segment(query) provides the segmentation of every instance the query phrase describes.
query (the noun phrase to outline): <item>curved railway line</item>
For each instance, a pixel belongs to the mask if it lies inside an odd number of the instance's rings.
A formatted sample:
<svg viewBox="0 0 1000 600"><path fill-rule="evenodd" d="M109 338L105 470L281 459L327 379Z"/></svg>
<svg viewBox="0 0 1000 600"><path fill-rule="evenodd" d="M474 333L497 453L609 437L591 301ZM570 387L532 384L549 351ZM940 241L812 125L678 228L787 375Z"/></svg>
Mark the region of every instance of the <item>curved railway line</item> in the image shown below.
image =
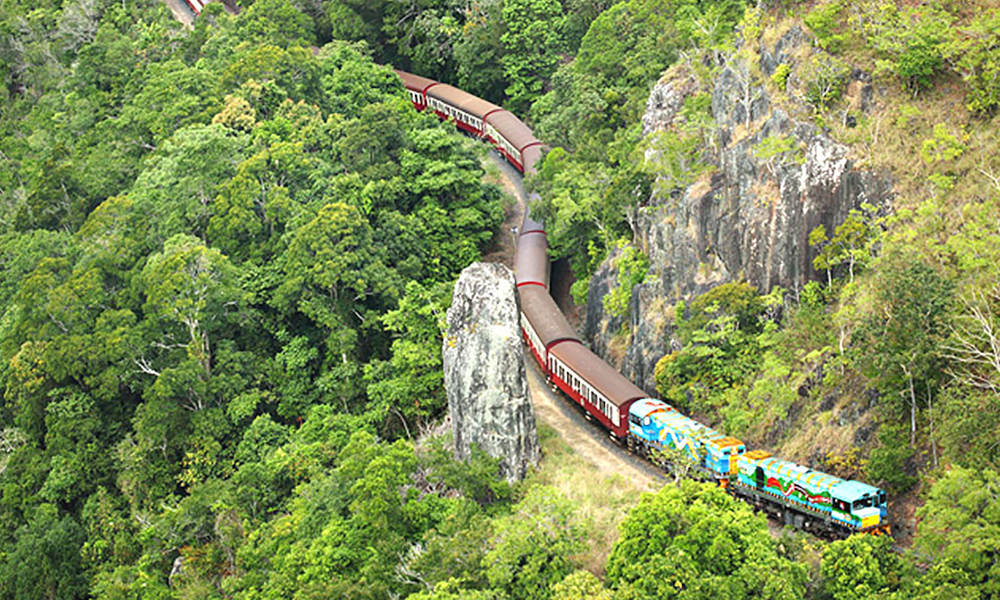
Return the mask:
<svg viewBox="0 0 1000 600"><path fill-rule="evenodd" d="M698 478L714 482L786 524L829 537L845 537L853 532L888 533L886 492L859 481L849 481L775 457L763 450L749 450L742 442L691 419L666 403L651 397L592 352L577 335L550 295L547 236L542 223L532 220L526 209L514 250L514 271L521 303L521 328L528 352L549 384L561 390L587 417L600 423L612 441L628 447L629 452L659 460L662 450L687 455ZM396 70L416 110L431 111L464 132L490 143L520 174L533 174L544 145L518 117L499 106L444 83ZM205 0L184 0L193 13L199 14Z"/></svg>
<svg viewBox="0 0 1000 600"><path fill-rule="evenodd" d="M522 332L527 349L548 381L607 431L612 440L663 465L663 452L687 457L694 464L690 474L725 487L733 494L788 525L827 537L843 537L858 532L889 534L886 492L860 481L847 480L775 457L765 450L749 450L743 442L681 414L674 407L648 395L593 352L580 339L550 295L550 265L547 253L547 235L543 225L526 212L517 235L514 261L515 279L520 300ZM519 118L502 108L452 86L406 72L396 70L416 110L429 111L467 133L488 142L522 174L532 174L542 153L542 144Z"/></svg>

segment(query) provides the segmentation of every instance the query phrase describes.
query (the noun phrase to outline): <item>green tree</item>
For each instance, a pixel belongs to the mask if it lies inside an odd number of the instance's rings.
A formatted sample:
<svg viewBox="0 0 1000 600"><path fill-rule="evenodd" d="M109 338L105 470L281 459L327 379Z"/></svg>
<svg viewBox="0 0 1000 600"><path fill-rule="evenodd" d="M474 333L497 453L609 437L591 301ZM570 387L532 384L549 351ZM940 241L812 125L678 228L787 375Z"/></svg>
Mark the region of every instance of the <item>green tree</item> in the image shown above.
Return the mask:
<svg viewBox="0 0 1000 600"><path fill-rule="evenodd" d="M818 252L813 261L814 269L827 271L828 287L832 287L832 270L841 265L847 265L850 283L854 281L856 267L863 267L870 258L872 245L877 243L879 238L878 224L871 215L872 206L864 206L860 209L852 209L844 222L834 228L833 237L828 239L825 226L820 225L810 232L808 240L811 247L817 248Z"/></svg>
<svg viewBox="0 0 1000 600"><path fill-rule="evenodd" d="M872 450L867 467L868 476L872 481L884 486L893 493L903 493L909 490L918 480L911 474L912 466L908 463L916 451L910 444L905 427L899 425L883 424L880 429L878 435L880 445Z"/></svg>
<svg viewBox="0 0 1000 600"><path fill-rule="evenodd" d="M408 600L504 600L508 597L501 592L494 590L477 590L464 588L459 582L451 580L442 582L436 585L433 590L421 592L407 596Z"/></svg>
<svg viewBox="0 0 1000 600"><path fill-rule="evenodd" d="M418 282L410 281L407 286L398 308L388 312L381 318L387 329L398 337L391 343L391 358L387 361L376 360L366 365L364 376L373 413L381 416L383 429L391 431L402 428L408 436L427 427L444 413L447 402L442 383L443 376L440 350L444 313L449 290L443 285L428 289Z"/></svg>
<svg viewBox="0 0 1000 600"><path fill-rule="evenodd" d="M769 309L780 303L783 291L778 287L766 296L760 296L750 284L733 282L721 285L698 297L688 306L682 302L675 307L676 332L684 347L662 357L657 363L654 375L659 393L677 406L697 406L703 408L717 403L726 389L740 383L760 365L764 348L771 342L770 335L776 326L768 317Z"/></svg>
<svg viewBox="0 0 1000 600"><path fill-rule="evenodd" d="M35 510L29 521L18 529L15 543L0 557L0 597L21 600L77 599L87 597L87 585L81 565L80 549L85 537L83 530L73 517L61 516L53 504L41 504Z"/></svg>
<svg viewBox="0 0 1000 600"><path fill-rule="evenodd" d="M606 589L598 578L588 571L580 571L571 572L561 581L552 586L551 600L612 600L613 596L611 590Z"/></svg>
<svg viewBox="0 0 1000 600"><path fill-rule="evenodd" d="M533 101L543 93L565 47L563 31L565 16L558 0L503 0L502 16L507 28L501 37L505 52L500 60L508 86L506 90L511 110L523 114Z"/></svg>
<svg viewBox="0 0 1000 600"><path fill-rule="evenodd" d="M823 580L823 588L832 600L860 600L876 597L884 597L896 589L899 583L901 564L893 550L891 538L884 536L854 535L845 540L835 541L824 550L821 563L821 572Z"/></svg>
<svg viewBox="0 0 1000 600"><path fill-rule="evenodd" d="M947 330L946 319L951 306L952 283L932 268L918 261L889 252L880 264L878 286L874 295L873 310L854 334L854 359L861 369L878 387L887 401L882 405L886 421L903 422L909 417L910 443L915 442L918 410L932 400L940 383L942 360L941 343Z"/></svg>
<svg viewBox="0 0 1000 600"><path fill-rule="evenodd" d="M955 463L968 467L979 466L984 463L994 468L1000 465L996 458L997 440L993 433L1000 422L1000 398L996 392L1000 377L997 359L998 348L991 341L998 330L998 317L1000 313L1000 287L985 281L976 281L976 287L962 301L962 306L958 314L953 317L952 331L943 348L950 365L951 382L937 405L932 407L934 420L940 418L939 433L945 454Z"/></svg>
<svg viewBox="0 0 1000 600"><path fill-rule="evenodd" d="M463 34L455 43L453 53L456 66L457 86L480 97L498 103L502 101L507 86L501 61L504 50L502 39L506 26L502 13L503 1L486 0L469 4L472 8L466 17Z"/></svg>
<svg viewBox="0 0 1000 600"><path fill-rule="evenodd" d="M942 49L945 57L960 75L969 87L966 100L969 110L979 113L993 113L1000 104L1000 91L995 84L1000 73L1000 64L996 59L995 49L1000 42L1000 12L994 9L981 12L975 17L970 24L945 42Z"/></svg>
<svg viewBox="0 0 1000 600"><path fill-rule="evenodd" d="M655 494L645 494L621 525L621 536L614 546L607 565L607 581L614 589L638 599L671 598L690 599L721 595L727 598L802 598L805 593L806 568L780 554L775 540L768 535L764 518L713 485L684 480L678 486L665 486Z"/></svg>
<svg viewBox="0 0 1000 600"><path fill-rule="evenodd" d="M627 315L634 287L642 282L648 273L649 259L638 249L624 240L620 240L616 245L620 252L616 259L617 277L617 284L602 299L603 306L610 314L620 317Z"/></svg>
<svg viewBox="0 0 1000 600"><path fill-rule="evenodd" d="M911 8L900 9L895 5L887 3L878 4L864 26L870 45L883 57L882 66L894 72L902 81L905 87L915 93L928 89L931 85L933 78L944 66L944 46L949 40L953 18L948 12L936 6L920 12Z"/></svg>
<svg viewBox="0 0 1000 600"><path fill-rule="evenodd" d="M583 550L583 532L574 517L572 504L552 488L536 486L530 489L511 515L494 522L494 535L489 552L483 558L483 564L490 586L503 591L509 597L529 600L550 598L552 584L561 581L573 568L572 556Z"/></svg>
<svg viewBox="0 0 1000 600"><path fill-rule="evenodd" d="M236 33L241 41L253 44L260 43L274 44L283 47L308 45L314 41L313 28L308 17L287 0L256 0L241 14L236 24Z"/></svg>
<svg viewBox="0 0 1000 600"><path fill-rule="evenodd" d="M162 253L152 255L143 270L143 278L146 295L146 309L152 317L182 326L183 333L175 336L169 334L166 340L157 341L162 346L175 346L185 351L185 360L195 362L201 370L200 379L211 375L213 367L213 348L210 334L227 324L227 311L233 311L239 300L239 291L235 284L235 270L226 257L216 250L207 248L198 239L188 235L179 234L165 241ZM143 354L135 360L140 369L162 381L163 374L152 366ZM205 400L200 393L189 393L185 403L187 408L197 411L205 407ZM187 371L187 367L181 362L180 370ZM196 390L200 386L194 385L187 389Z"/></svg>
<svg viewBox="0 0 1000 600"><path fill-rule="evenodd" d="M977 591L984 598L996 596L1000 591L1000 567L995 559L1000 529L1000 505L996 472L989 469L978 471L953 465L931 486L925 505L916 512L920 520L914 544L918 550L935 558L942 567L928 575L947 581L963 590Z"/></svg>

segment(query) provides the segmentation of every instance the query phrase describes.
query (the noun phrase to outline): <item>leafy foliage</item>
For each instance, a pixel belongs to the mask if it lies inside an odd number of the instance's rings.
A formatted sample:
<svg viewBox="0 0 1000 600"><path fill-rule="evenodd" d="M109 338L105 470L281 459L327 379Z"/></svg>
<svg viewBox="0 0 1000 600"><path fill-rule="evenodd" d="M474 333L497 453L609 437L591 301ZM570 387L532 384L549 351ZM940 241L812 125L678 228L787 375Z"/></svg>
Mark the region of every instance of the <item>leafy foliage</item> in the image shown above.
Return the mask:
<svg viewBox="0 0 1000 600"><path fill-rule="evenodd" d="M683 345L681 349L666 355L657 363L655 373L658 392L671 403L681 407L701 408L717 404L727 389L739 383L757 369L769 332L773 331L774 325L767 317L769 307L780 301L781 289L777 288L774 294L768 297L761 297L753 287L746 283L722 284L695 299L689 307L682 303L675 307L677 334Z"/></svg>
<svg viewBox="0 0 1000 600"><path fill-rule="evenodd" d="M512 110L522 114L541 93L548 79L555 69L565 44L562 31L564 18L559 0L504 0L502 16L507 25L507 30L501 37L505 52L500 61L508 84L506 91Z"/></svg>
<svg viewBox="0 0 1000 600"><path fill-rule="evenodd" d="M704 137L710 114L707 95L685 107L686 127L645 139L638 124L651 85L678 59L681 49L724 45L743 13L742 1L713 2L650 0L628 0L614 4L593 21L574 59L558 68L552 78L552 89L534 103L531 112L537 124L536 135L554 147L542 164L533 186L542 199L531 209L546 221L554 254L569 257L576 279L582 281L588 279L597 263L590 257L604 258L619 238L629 239L636 209L648 199L654 180L660 179L667 194L705 171L700 151L708 146Z"/></svg>
<svg viewBox="0 0 1000 600"><path fill-rule="evenodd" d="M899 9L894 3L880 2L869 13L865 28L870 45L884 58L883 67L895 73L909 90L916 92L929 88L933 78L944 66L943 47L949 34L952 17L945 11L932 5L928 10L918 11L912 8Z"/></svg>
<svg viewBox="0 0 1000 600"><path fill-rule="evenodd" d="M800 76L803 82L805 99L817 110L822 110L839 100L842 96L847 83L847 78L850 73L850 69L846 63L837 57L823 54L818 54L812 56L806 64L800 69Z"/></svg>
<svg viewBox="0 0 1000 600"><path fill-rule="evenodd" d="M846 39L846 35L838 32L840 24L839 19L840 14L843 10L842 4L838 1L818 5L812 10L804 15L803 20L816 37L816 42L819 47L831 53L837 53L842 49Z"/></svg>
<svg viewBox="0 0 1000 600"><path fill-rule="evenodd" d="M834 600L858 600L879 596L885 596L892 592L899 584L901 566L891 547L891 538L865 535L854 535L845 540L833 542L823 552L821 570L825 592Z"/></svg>
<svg viewBox="0 0 1000 600"><path fill-rule="evenodd" d="M624 241L619 241L618 248L620 253L617 258L617 283L602 300L605 309L617 316L621 317L626 315L634 286L642 282L645 278L648 270L649 260L641 251Z"/></svg>
<svg viewBox="0 0 1000 600"><path fill-rule="evenodd" d="M867 467L867 475L870 480L896 494L908 491L916 482L916 478L910 474L911 469L908 463L914 453L914 449L909 445L905 428L898 425L884 425L880 430L878 436L881 445L872 451Z"/></svg>
<svg viewBox="0 0 1000 600"><path fill-rule="evenodd" d="M583 550L582 532L572 518L573 506L553 489L541 487L530 488L515 514L496 522L492 548L482 559L491 587L502 590L509 598L548 599L551 593L550 586L559 582L572 570L571 556Z"/></svg>
<svg viewBox="0 0 1000 600"><path fill-rule="evenodd" d="M368 597L384 597L400 583L387 556L398 556L452 513L482 520L486 507L507 504L513 492L496 478L496 464L479 456L465 466L440 455L425 464L405 437L437 420L443 412L439 320L451 281L488 243L502 215L499 191L484 185L477 150L433 119L414 112L393 72L370 61L363 46L334 41L315 52L309 46L321 25L284 0L258 0L234 18L213 4L191 30L175 28L169 13L150 2L127 13L111 2L81 16L81 5L42 9L47 16L18 28L17 46L43 60L20 71L36 87L14 91L0 118L4 184L0 190L0 299L5 304L0 349L3 433L0 443L0 598L244 597L353 594L365 583ZM58 55L44 53L62 18L95 28ZM32 78L37 69L59 71L59 76Z"/></svg>
<svg viewBox="0 0 1000 600"><path fill-rule="evenodd" d="M679 487L667 485L655 494L645 495L623 522L621 536L608 560L608 582L625 595L636 598L697 598L721 594L729 598L800 598L804 595L805 568L778 553L776 542L766 534L766 524L762 518L715 486L684 480Z"/></svg>
<svg viewBox="0 0 1000 600"><path fill-rule="evenodd" d="M947 40L942 49L946 59L951 63L969 87L967 98L967 107L972 111L979 113L994 112L1000 104L1000 90L996 84L1000 73L1000 61L997 60L996 49L1000 43L998 37L1000 29L1000 10L987 10L977 15L966 29L952 39Z"/></svg>
<svg viewBox="0 0 1000 600"><path fill-rule="evenodd" d="M952 467L931 487L925 506L917 511L921 520L915 540L916 547L939 560L939 566L929 574L928 588L936 583L946 586L942 589L972 593L987 597L997 594L997 564L994 558L1000 513L1000 505L997 500L995 471L988 469L977 471L960 467ZM925 588L925 594L930 595L935 590Z"/></svg>

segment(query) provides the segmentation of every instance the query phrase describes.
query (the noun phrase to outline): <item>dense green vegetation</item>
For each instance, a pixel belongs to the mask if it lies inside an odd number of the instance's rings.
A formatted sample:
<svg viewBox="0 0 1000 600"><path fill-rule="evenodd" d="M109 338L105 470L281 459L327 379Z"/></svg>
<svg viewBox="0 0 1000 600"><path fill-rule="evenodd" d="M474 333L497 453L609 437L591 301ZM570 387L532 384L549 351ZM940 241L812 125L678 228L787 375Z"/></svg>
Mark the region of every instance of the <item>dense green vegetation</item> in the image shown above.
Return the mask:
<svg viewBox="0 0 1000 600"><path fill-rule="evenodd" d="M719 145L705 92L687 97L676 126L643 138L637 124L651 86L663 74L682 89L690 79L711 91L715 75L728 64L740 63L777 106L850 146L856 164L890 173L897 194L890 207L863 204L834 229L809 232L815 267L826 279L795 290L755 290L743 282L724 284L695 299L663 308L672 349L656 366L657 391L673 403L750 442L846 476L872 481L907 502L926 500L925 515L947 512L942 490L960 478L981 503L990 495L968 477L997 467L998 413L995 337L1000 276L996 251L1000 163L994 151L1000 132L997 73L1000 56L996 8L992 3L939 0L918 6L885 0L760 3L745 11L742 3L647 2L619 2L594 20L575 57L554 72L551 89L533 105L531 114L540 137L552 145L533 184L543 197L534 211L545 220L555 255L568 257L577 278L572 295L581 303L592 273L607 256L619 283L604 299L605 312L622 318L629 308L629 288L640 282L646 271L635 250L636 216L652 198L668 204L696 181L705 186ZM914 538L934 567L924 575L912 571L913 563L886 561L883 549L861 545L831 545L811 579L822 582L822 597L990 595L990 558L974 565L975 550L956 562L925 516ZM810 43L764 78L759 45L771 46L792 27L801 27ZM803 162L795 139L771 135L752 151L773 178L775 163ZM857 67L870 74L880 99L865 112L848 96L848 78ZM957 511L946 528L978 530L998 517L985 511ZM870 562L871 575L845 567ZM833 558L848 548L855 558Z"/></svg>
<svg viewBox="0 0 1000 600"><path fill-rule="evenodd" d="M237 18L215 3L187 30L156 2L2 0L0 9L0 67L5 95L0 119L0 599L326 598L507 599L704 598L985 598L996 595L998 375L991 340L1000 306L996 248L997 164L979 151L995 139L997 14L943 2L922 13L890 3L815 2L804 16L794 1L758 14L736 0L556 0L244 2ZM820 122L838 107L845 65L860 62L910 99L891 116L897 129L923 131L912 150L920 173L901 171L902 209L889 221L862 209L837 230L812 234L827 281L790 294L731 283L672 311L683 348L662 360L657 373L665 396L754 441L766 439L793 407L839 388L848 399L871 392L880 429L875 449L827 463L902 491L915 486L926 492L914 560L888 553L885 540L856 538L828 545L793 534L774 541L762 519L718 490L684 482L643 498L624 521L605 565L585 564L589 519L552 485L499 482L495 462L482 454L465 464L451 459L446 440L427 434L443 415L439 324L455 275L488 245L502 218L501 194L484 183L478 148L432 118L413 111L387 63L451 82L520 111L552 147L534 182L556 254L570 256L579 292L608 251L618 250L618 284L605 303L609 312L627 313L630 289L645 276L649 261L630 242L634 216L654 188L669 197L710 169L704 149L711 146L710 98L703 94L687 100L684 128L643 139L637 124L651 84L678 60L702 79L741 51L733 34L756 40L770 19L801 19L822 50L810 64L807 98ZM945 83L958 86L968 122L926 114ZM764 159L795 152L777 137L757 150ZM787 67L770 82L784 89L792 70Z"/></svg>
<svg viewBox="0 0 1000 600"><path fill-rule="evenodd" d="M455 465L441 447L416 448L409 438L440 419L445 405L441 379L439 320L455 277L490 241L502 215L500 192L483 184L478 148L411 106L392 70L374 63L363 46L335 40L314 53L310 18L282 0L260 0L235 19L213 4L189 31L156 2L132 9L113 3L3 4L5 99L2 112L0 230L0 386L4 399L0 412L0 598L314 597L347 595L380 598L422 585L399 580L395 560L420 539L453 550L463 534L477 550L492 534L479 526L489 512L510 506L511 494L488 459ZM414 554L414 571L428 581L454 575L442 557L429 561Z"/></svg>

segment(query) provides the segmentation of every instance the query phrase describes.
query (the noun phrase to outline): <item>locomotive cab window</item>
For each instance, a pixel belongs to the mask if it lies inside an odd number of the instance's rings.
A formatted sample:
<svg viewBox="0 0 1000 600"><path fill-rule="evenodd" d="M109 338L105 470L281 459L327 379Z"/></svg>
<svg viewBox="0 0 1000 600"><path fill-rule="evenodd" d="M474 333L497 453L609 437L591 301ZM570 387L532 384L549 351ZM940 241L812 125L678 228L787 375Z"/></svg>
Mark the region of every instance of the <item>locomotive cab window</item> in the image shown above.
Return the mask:
<svg viewBox="0 0 1000 600"><path fill-rule="evenodd" d="M637 415L631 414L630 413L629 418L630 423L637 425L641 425L641 419Z"/></svg>
<svg viewBox="0 0 1000 600"><path fill-rule="evenodd" d="M886 494L884 491L880 491L878 497L879 495L879 505L883 507L886 503Z"/></svg>
<svg viewBox="0 0 1000 600"><path fill-rule="evenodd" d="M842 500L834 498L833 503L834 509L843 512L849 512L849 507L848 503Z"/></svg>

